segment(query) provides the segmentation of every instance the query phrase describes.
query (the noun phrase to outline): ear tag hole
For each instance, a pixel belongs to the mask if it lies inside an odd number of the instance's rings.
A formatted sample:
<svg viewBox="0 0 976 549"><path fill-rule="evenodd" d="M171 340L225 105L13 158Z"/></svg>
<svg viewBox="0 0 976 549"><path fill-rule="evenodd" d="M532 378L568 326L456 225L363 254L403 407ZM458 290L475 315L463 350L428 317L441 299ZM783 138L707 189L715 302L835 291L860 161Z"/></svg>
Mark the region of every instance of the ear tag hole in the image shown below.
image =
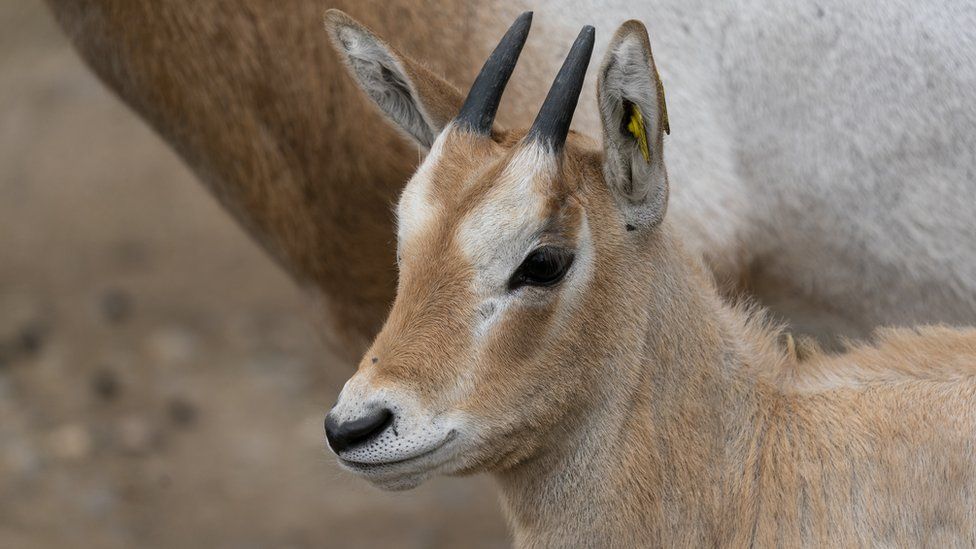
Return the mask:
<svg viewBox="0 0 976 549"><path fill-rule="evenodd" d="M642 113L638 105L631 102L627 102L629 109L629 121L626 128L633 136L637 141L641 154L646 162L650 161L649 147L648 143L646 130Z"/></svg>

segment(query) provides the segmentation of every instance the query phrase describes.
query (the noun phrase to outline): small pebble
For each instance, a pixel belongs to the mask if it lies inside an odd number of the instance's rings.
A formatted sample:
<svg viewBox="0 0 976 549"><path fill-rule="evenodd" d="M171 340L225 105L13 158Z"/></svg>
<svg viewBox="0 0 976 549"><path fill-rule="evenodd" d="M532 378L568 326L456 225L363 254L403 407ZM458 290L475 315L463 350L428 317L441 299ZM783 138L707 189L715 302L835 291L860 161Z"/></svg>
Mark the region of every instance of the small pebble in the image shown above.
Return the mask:
<svg viewBox="0 0 976 549"><path fill-rule="evenodd" d="M189 401L179 397L175 397L168 402L168 414L172 422L177 426L187 428L191 426L196 422L198 415L198 410L196 405Z"/></svg>
<svg viewBox="0 0 976 549"><path fill-rule="evenodd" d="M94 395L99 399L105 401L113 401L118 397L121 391L121 386L117 374L111 370L106 369L95 373L91 381L91 388Z"/></svg>
<svg viewBox="0 0 976 549"><path fill-rule="evenodd" d="M22 327L18 335L17 346L22 354L29 357L34 356L40 352L45 342L47 334L47 330L43 325L38 322L33 322Z"/></svg>
<svg viewBox="0 0 976 549"><path fill-rule="evenodd" d="M131 317L132 309L132 299L128 293L119 289L110 289L103 293L100 300L100 308L102 316L107 323L114 325L119 325L125 322Z"/></svg>
<svg viewBox="0 0 976 549"><path fill-rule="evenodd" d="M62 459L69 460L79 460L86 457L91 453L93 445L90 434L86 428L77 424L68 424L60 427L53 431L49 436L49 441L51 450L54 455Z"/></svg>
<svg viewBox="0 0 976 549"><path fill-rule="evenodd" d="M145 454L150 450L154 442L155 437L152 429L148 422L140 417L131 416L122 419L118 426L118 438L121 448L126 452L132 454Z"/></svg>
<svg viewBox="0 0 976 549"><path fill-rule="evenodd" d="M149 338L149 350L155 360L162 364L180 364L190 362L197 353L197 342L194 336L190 331L177 327L171 327L158 330L151 334Z"/></svg>

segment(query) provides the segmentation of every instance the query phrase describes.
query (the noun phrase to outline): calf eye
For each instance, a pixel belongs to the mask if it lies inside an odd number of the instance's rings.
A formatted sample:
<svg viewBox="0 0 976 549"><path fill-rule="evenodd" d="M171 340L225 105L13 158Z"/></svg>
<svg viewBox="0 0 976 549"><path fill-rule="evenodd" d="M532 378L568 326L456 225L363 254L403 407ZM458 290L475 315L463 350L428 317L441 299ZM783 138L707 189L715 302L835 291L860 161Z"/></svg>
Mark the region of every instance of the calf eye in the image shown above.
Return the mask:
<svg viewBox="0 0 976 549"><path fill-rule="evenodd" d="M570 251L551 246L543 246L530 253L512 275L508 283L508 290L514 290L523 286L551 287L561 281L572 264L574 256Z"/></svg>

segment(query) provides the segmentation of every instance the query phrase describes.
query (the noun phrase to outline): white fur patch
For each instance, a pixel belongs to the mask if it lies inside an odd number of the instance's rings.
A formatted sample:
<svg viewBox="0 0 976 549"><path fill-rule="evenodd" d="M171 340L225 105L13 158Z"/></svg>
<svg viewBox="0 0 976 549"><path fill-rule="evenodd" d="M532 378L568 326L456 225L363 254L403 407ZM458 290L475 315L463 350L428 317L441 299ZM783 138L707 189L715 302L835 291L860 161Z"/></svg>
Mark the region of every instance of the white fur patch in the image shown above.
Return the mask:
<svg viewBox="0 0 976 549"><path fill-rule="evenodd" d="M555 160L550 152L541 146L531 145L519 150L502 173L487 199L462 222L458 237L459 246L471 262L475 272L474 291L483 301L477 306L474 338L480 339L486 336L514 299L507 289L507 282L512 273L535 246L546 219L544 215L545 200L535 187L535 179L549 177L556 169Z"/></svg>
<svg viewBox="0 0 976 549"><path fill-rule="evenodd" d="M505 270L518 265L508 265L513 260L520 260L528 242L539 228L543 219L544 198L534 189L534 180L545 170L554 170L554 162L550 154L540 147L530 146L518 152L503 172L484 203L469 214L460 227L458 238L459 245L480 275L485 270L503 266ZM489 282L497 278L488 273Z"/></svg>
<svg viewBox="0 0 976 549"><path fill-rule="evenodd" d="M569 314L580 299L593 276L595 265L595 250L588 221L585 214L582 218L578 234L574 260L563 284L561 300L557 318L557 322L568 320Z"/></svg>
<svg viewBox="0 0 976 549"><path fill-rule="evenodd" d="M458 240L461 248L477 269L498 262L498 255L511 256L511 251L522 253L527 239L538 229L543 219L543 197L534 188L534 181L539 176L555 170L555 162L550 153L540 146L531 145L520 150L505 169L485 202L467 216L461 226Z"/></svg>
<svg viewBox="0 0 976 549"><path fill-rule="evenodd" d="M404 188L397 206L397 231L398 241L401 246L413 235L421 233L439 211L439 206L430 200L429 191L432 184L434 171L443 153L444 142L450 131L450 125L435 140L430 151Z"/></svg>

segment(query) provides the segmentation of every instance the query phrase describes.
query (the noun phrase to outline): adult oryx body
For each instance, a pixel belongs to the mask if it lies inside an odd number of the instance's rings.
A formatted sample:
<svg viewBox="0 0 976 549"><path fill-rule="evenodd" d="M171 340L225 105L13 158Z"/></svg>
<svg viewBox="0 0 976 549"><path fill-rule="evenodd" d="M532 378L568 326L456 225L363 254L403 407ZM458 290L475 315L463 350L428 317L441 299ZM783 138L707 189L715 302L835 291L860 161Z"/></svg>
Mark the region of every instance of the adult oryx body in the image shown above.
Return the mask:
<svg viewBox="0 0 976 549"><path fill-rule="evenodd" d="M527 127L572 36L583 22L608 30L631 18L646 20L659 57L669 60L661 71L676 130L669 138L670 212L692 251L704 257L721 284L748 289L801 330L826 335L863 335L878 324L976 321L976 257L969 244L976 235L976 7L958 0L937 5L902 1L866 4L833 0L779 4L749 0L721 3L697 0L475 3L443 0L389 2L335 2L447 80L466 87L489 50L517 12L535 9L539 40L527 45L498 118L507 127ZM340 67L320 27L324 4L314 1L137 2L130 0L47 0L90 66L181 153L229 210L301 281L320 290L335 321L336 331L352 356L379 327L394 293L392 218L389 210L418 159L416 152L383 124ZM583 96L574 129L593 136L600 134L592 87ZM603 55L606 41L597 40L596 55Z"/></svg>

